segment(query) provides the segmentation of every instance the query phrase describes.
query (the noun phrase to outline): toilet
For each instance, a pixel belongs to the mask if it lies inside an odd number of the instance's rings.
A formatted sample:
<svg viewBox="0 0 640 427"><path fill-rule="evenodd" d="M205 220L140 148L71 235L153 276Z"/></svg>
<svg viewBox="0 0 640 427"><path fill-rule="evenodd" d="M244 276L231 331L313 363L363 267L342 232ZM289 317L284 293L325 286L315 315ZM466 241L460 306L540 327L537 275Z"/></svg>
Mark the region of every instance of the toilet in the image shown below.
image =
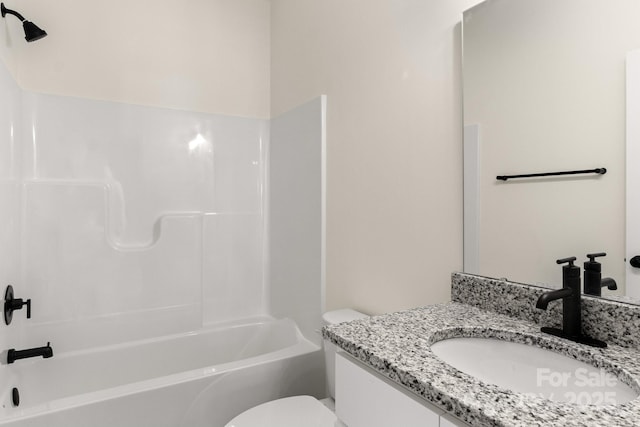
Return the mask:
<svg viewBox="0 0 640 427"><path fill-rule="evenodd" d="M323 344L324 349L327 385L330 399L323 399L324 403L311 396L296 396L279 399L264 403L243 412L231 420L225 427L334 427L342 425L338 420L332 409L335 396L335 354L338 348L332 343L324 340ZM327 312L322 317L324 325L331 325L368 317L364 314L351 309L343 309Z"/></svg>

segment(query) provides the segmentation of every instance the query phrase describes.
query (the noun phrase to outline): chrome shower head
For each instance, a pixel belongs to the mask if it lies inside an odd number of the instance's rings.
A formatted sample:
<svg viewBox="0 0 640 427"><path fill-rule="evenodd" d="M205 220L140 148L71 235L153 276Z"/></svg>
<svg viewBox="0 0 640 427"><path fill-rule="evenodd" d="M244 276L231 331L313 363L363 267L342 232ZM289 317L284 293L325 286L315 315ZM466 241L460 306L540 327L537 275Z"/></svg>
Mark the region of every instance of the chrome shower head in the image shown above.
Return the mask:
<svg viewBox="0 0 640 427"><path fill-rule="evenodd" d="M0 15L4 18L6 14L10 14L15 16L22 21L25 34L25 41L30 42L35 41L47 36L47 33L32 22L28 21L19 13L10 9L7 9L4 5L4 3L0 3Z"/></svg>

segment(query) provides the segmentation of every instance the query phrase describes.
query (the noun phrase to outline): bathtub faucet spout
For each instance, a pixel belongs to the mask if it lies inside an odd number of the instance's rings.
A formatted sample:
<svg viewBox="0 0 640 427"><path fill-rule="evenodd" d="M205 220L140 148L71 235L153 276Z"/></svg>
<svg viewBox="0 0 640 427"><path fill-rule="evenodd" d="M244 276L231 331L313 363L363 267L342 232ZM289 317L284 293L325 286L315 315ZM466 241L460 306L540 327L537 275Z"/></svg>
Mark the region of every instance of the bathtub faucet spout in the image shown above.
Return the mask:
<svg viewBox="0 0 640 427"><path fill-rule="evenodd" d="M53 351L49 341L46 346L28 349L22 350L9 349L7 353L7 363L10 364L20 359L43 356L41 357L45 358L49 358L53 357Z"/></svg>

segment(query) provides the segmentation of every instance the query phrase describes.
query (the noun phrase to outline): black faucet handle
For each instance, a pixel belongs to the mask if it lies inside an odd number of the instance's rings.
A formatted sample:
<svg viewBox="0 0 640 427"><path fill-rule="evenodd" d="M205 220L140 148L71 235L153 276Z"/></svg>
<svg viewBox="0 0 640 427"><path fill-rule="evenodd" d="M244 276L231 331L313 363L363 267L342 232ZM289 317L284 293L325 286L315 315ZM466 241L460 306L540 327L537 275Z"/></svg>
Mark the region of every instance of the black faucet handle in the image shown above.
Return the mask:
<svg viewBox="0 0 640 427"><path fill-rule="evenodd" d="M601 253L587 254L586 256L589 258L590 262L595 262L595 258L597 257L601 257L606 256L606 253L602 252Z"/></svg>
<svg viewBox="0 0 640 427"><path fill-rule="evenodd" d="M15 298L8 303L10 309L13 310L17 310L22 309L26 304L27 308L27 313L26 317L31 319L31 299L27 299L26 301L20 298Z"/></svg>
<svg viewBox="0 0 640 427"><path fill-rule="evenodd" d="M31 299L24 300L20 298L14 298L14 293L12 285L8 285L5 292L4 311L4 319L6 324L9 325L12 320L13 311L22 309L26 304L27 310L26 317L31 319Z"/></svg>
<svg viewBox="0 0 640 427"><path fill-rule="evenodd" d="M567 263L569 264L567 265L571 267L575 265L572 263L578 259L574 256L572 257L570 257L556 260L557 265L558 264L562 264Z"/></svg>
<svg viewBox="0 0 640 427"><path fill-rule="evenodd" d="M557 264L567 264L562 266L563 287L568 287L574 289L580 289L580 280L581 270L579 266L573 265L577 258L574 256L556 260Z"/></svg>

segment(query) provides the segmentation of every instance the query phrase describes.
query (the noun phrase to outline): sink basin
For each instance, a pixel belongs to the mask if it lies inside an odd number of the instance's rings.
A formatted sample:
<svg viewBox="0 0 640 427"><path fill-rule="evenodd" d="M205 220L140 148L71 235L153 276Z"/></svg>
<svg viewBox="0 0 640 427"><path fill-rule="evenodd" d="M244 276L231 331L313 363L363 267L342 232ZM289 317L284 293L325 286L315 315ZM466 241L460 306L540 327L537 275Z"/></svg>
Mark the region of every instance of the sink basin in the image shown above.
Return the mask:
<svg viewBox="0 0 640 427"><path fill-rule="evenodd" d="M528 345L490 338L451 338L434 343L430 348L439 358L453 367L486 383L495 385L516 392L561 402L583 405L602 405L623 404L636 398L639 394L609 372L552 351Z"/></svg>

